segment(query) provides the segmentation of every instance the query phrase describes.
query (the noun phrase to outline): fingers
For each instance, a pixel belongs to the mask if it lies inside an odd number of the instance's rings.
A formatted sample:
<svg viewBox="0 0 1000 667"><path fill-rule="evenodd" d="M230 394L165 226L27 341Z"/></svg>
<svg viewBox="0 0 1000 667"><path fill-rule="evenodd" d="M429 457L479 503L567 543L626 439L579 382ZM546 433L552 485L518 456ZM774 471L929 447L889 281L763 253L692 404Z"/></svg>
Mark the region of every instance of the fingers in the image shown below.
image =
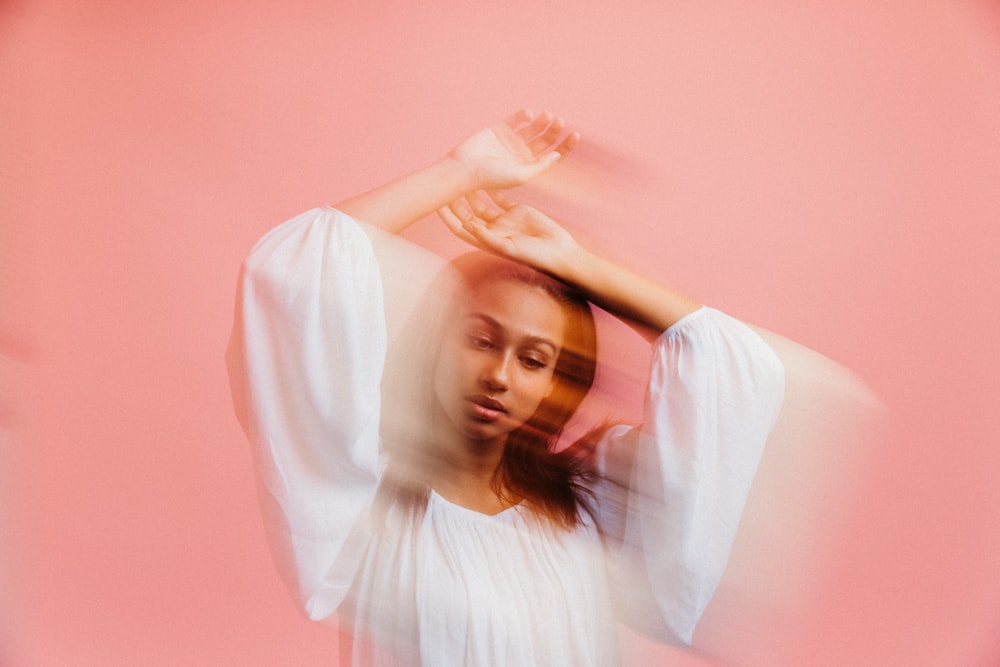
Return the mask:
<svg viewBox="0 0 1000 667"><path fill-rule="evenodd" d="M504 123L523 143L531 155L532 165L536 170L533 176L545 171L555 162L573 150L580 140L579 132L567 132L564 118L555 116L549 112L543 112L535 116L530 110L521 109L505 119Z"/></svg>
<svg viewBox="0 0 1000 667"><path fill-rule="evenodd" d="M554 151L563 155L573 148L579 140L579 134L574 132L563 137L565 130L565 122L563 118L554 116L550 112L545 112L533 117L529 111L521 110L508 118L505 122L516 133L529 149L532 155L537 158L547 152Z"/></svg>
<svg viewBox="0 0 1000 667"><path fill-rule="evenodd" d="M565 122L560 116L552 120L538 135L528 142L528 146L534 156L538 156L548 151L556 142L563 133L565 126Z"/></svg>
<svg viewBox="0 0 1000 667"><path fill-rule="evenodd" d="M495 195L496 191L472 193L465 198L475 217L487 224L494 222L499 217L503 215L508 209L501 204Z"/></svg>
<svg viewBox="0 0 1000 667"><path fill-rule="evenodd" d="M505 119L504 122L511 130L518 131L524 125L528 123L533 119L533 115L531 111L527 109L521 109L516 112Z"/></svg>
<svg viewBox="0 0 1000 667"><path fill-rule="evenodd" d="M464 198L464 201L475 217L483 220L487 219L488 204L476 193L471 193Z"/></svg>
<svg viewBox="0 0 1000 667"><path fill-rule="evenodd" d="M458 238L472 245L478 245L475 238L466 228L466 223L456 213L453 208L455 201L447 206L440 208L437 212L442 221L449 230Z"/></svg>
<svg viewBox="0 0 1000 667"><path fill-rule="evenodd" d="M438 210L438 214L449 230L458 238L476 247L494 252L504 253L505 243L509 243L504 228L502 216L517 203L496 192L488 193L474 193L455 200Z"/></svg>
<svg viewBox="0 0 1000 667"><path fill-rule="evenodd" d="M575 148L580 139L580 134L577 132L571 132L554 148L554 152L558 154L560 157L565 155Z"/></svg>
<svg viewBox="0 0 1000 667"><path fill-rule="evenodd" d="M466 196L458 198L439 210L439 215L452 232L459 236L468 240L467 236L477 230L484 228L505 212L503 208L499 206L490 198L480 193L472 193Z"/></svg>
<svg viewBox="0 0 1000 667"><path fill-rule="evenodd" d="M526 144L530 144L534 139L543 133L553 120L553 115L546 111L534 117L529 122L518 129L517 133Z"/></svg>
<svg viewBox="0 0 1000 667"><path fill-rule="evenodd" d="M509 211L519 204L518 203L498 190L491 190L486 193L496 206L505 211Z"/></svg>

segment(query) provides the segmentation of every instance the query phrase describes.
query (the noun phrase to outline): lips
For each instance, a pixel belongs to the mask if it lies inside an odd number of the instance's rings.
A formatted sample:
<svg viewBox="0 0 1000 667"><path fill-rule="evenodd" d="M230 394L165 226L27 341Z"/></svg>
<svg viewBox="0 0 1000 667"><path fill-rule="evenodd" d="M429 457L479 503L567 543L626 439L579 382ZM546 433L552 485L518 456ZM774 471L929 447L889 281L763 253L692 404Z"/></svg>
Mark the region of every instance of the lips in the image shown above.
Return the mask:
<svg viewBox="0 0 1000 667"><path fill-rule="evenodd" d="M473 395L468 398L472 415L476 418L485 421L495 421L506 415L507 410L503 403L495 399L485 395Z"/></svg>

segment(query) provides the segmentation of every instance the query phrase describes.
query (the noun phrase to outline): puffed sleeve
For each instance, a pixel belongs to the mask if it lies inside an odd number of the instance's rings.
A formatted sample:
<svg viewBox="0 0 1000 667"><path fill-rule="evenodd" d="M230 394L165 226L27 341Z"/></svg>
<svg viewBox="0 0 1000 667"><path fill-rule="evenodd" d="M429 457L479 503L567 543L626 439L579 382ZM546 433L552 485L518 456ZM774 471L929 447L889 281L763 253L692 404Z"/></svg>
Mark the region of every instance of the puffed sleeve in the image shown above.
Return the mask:
<svg viewBox="0 0 1000 667"><path fill-rule="evenodd" d="M619 616L628 626L661 641L689 644L698 621L718 585L727 563L744 505L767 438L780 410L785 387L782 363L768 345L746 325L714 309L703 307L672 326L656 341L641 429L612 428L598 447L598 466L604 474L603 489L599 489L599 517L609 538L611 576Z"/></svg>
<svg viewBox="0 0 1000 667"><path fill-rule="evenodd" d="M280 570L310 618L322 618L333 612L350 586L351 562L358 557L351 542L352 529L371 502L379 477L380 380L387 348L381 279L370 240L355 221L332 208L310 210L273 229L258 242L244 262L240 273L234 328L227 356L234 406L253 449L266 531Z"/></svg>

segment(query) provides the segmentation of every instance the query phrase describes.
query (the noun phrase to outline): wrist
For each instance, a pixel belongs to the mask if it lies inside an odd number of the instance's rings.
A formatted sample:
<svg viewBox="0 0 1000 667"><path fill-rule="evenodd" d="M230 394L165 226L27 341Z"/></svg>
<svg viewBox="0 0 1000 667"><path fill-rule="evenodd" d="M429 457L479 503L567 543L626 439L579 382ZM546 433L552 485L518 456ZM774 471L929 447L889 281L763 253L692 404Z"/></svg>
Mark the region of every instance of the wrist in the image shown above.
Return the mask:
<svg viewBox="0 0 1000 667"><path fill-rule="evenodd" d="M450 158L443 158L374 189L338 203L337 208L356 219L361 220L395 233L400 232L409 225L473 190L468 173L458 162Z"/></svg>
<svg viewBox="0 0 1000 667"><path fill-rule="evenodd" d="M432 167L450 184L456 192L456 197L464 195L483 188L474 169L450 153L437 160Z"/></svg>

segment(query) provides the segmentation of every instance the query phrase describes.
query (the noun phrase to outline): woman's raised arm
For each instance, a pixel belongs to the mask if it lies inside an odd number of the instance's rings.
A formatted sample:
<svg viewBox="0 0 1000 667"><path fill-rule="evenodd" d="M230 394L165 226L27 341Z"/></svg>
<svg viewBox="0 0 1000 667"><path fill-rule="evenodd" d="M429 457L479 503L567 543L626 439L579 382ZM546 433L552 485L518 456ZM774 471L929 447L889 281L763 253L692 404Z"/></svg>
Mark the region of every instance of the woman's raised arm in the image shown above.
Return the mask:
<svg viewBox="0 0 1000 667"><path fill-rule="evenodd" d="M523 263L550 274L580 289L590 301L627 322L652 341L673 324L700 307L699 303L584 248L563 227L541 212L529 206L515 202L498 192L487 194L479 193L457 199L438 211L441 218L455 235L473 245Z"/></svg>
<svg viewBox="0 0 1000 667"><path fill-rule="evenodd" d="M396 233L451 201L479 189L508 188L523 184L547 170L552 164L574 147L578 139L577 133L566 133L563 120L547 112L535 116L523 109L495 125L479 131L462 142L445 156L429 165L372 190L338 203L336 208L356 219Z"/></svg>

